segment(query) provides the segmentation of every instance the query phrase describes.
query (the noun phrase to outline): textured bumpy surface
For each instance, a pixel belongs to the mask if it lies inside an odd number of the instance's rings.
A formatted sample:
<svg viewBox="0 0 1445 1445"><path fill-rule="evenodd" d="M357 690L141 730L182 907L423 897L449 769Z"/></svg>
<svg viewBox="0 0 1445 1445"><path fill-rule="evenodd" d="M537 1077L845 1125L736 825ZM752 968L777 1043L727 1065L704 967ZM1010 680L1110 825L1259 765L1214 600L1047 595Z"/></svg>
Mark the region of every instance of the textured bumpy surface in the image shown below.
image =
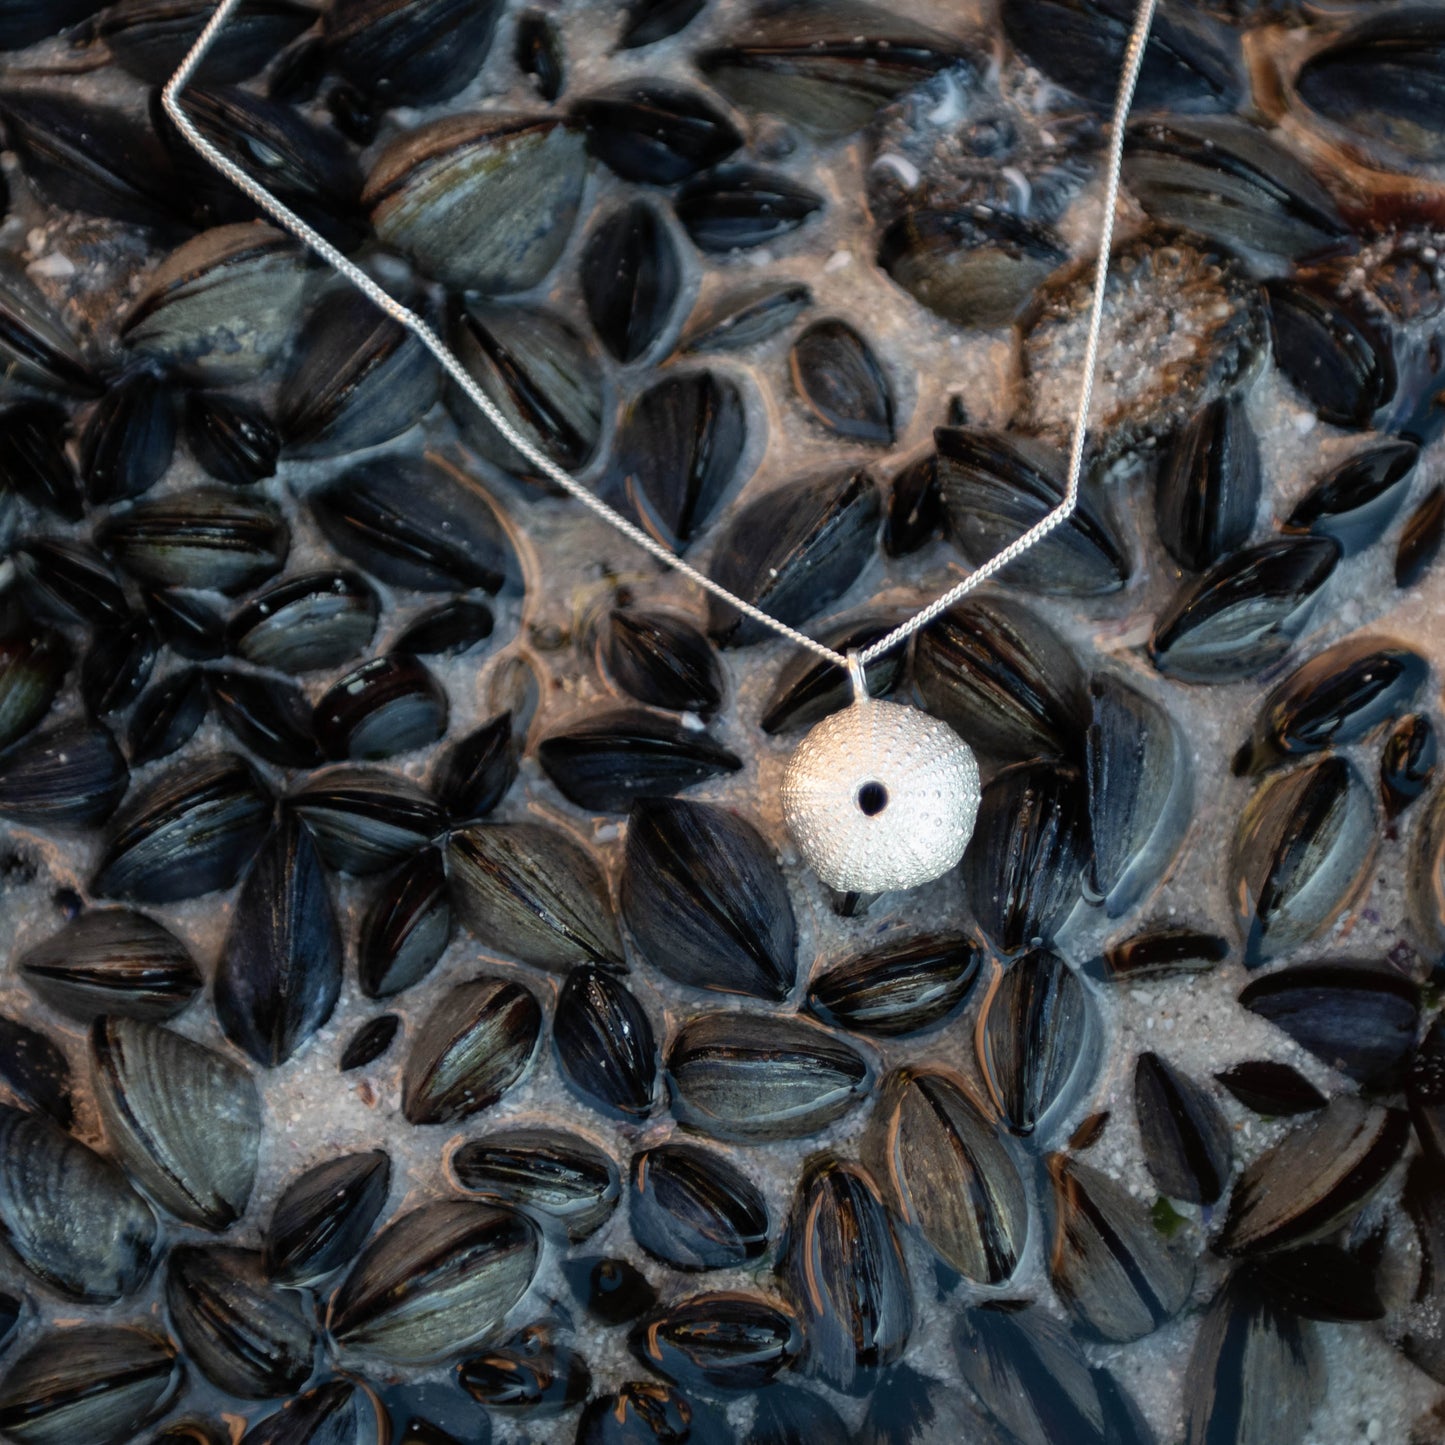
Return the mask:
<svg viewBox="0 0 1445 1445"><path fill-rule="evenodd" d="M871 893L916 887L938 877L958 862L972 834L980 799L980 774L973 752L948 725L914 708L868 699L823 720L806 735L791 759L784 777L782 799L786 823L810 865L824 882L841 891Z"/></svg>

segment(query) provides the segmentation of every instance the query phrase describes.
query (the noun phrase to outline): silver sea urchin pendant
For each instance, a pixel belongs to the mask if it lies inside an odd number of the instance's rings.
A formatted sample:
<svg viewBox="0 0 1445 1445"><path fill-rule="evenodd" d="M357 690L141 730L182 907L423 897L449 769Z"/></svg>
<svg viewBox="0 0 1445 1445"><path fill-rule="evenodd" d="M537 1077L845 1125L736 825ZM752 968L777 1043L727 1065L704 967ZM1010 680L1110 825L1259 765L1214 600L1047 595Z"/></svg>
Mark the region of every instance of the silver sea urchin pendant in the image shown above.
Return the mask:
<svg viewBox="0 0 1445 1445"><path fill-rule="evenodd" d="M875 893L918 886L941 875L959 861L972 833L980 801L980 773L972 750L947 724L914 708L868 698L860 685L861 671L850 658L856 701L811 728L790 759L781 785L785 822L809 864L824 882L839 891Z"/></svg>

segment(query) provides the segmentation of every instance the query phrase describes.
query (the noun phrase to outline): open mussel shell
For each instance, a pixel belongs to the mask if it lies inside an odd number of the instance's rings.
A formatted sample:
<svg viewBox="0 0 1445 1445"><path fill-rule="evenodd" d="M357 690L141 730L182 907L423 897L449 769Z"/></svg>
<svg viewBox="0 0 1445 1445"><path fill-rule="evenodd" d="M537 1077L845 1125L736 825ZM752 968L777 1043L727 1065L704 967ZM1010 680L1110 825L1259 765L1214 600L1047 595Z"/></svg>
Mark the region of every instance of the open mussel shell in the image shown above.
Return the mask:
<svg viewBox="0 0 1445 1445"><path fill-rule="evenodd" d="M8 406L0 413L0 463L4 468L9 488L33 505L75 522L82 518L84 507L79 480L66 450L70 418L64 409L47 401L31 400Z"/></svg>
<svg viewBox="0 0 1445 1445"><path fill-rule="evenodd" d="M112 734L101 724L75 720L37 730L0 756L0 818L21 824L49 828L94 827L110 818L125 795L130 781L128 766Z"/></svg>
<svg viewBox="0 0 1445 1445"><path fill-rule="evenodd" d="M224 1034L255 1061L269 1068L283 1063L330 1018L340 992L343 960L342 934L319 851L302 820L285 809L243 879L213 980L213 1001Z"/></svg>
<svg viewBox="0 0 1445 1445"><path fill-rule="evenodd" d="M404 775L375 768L342 765L315 773L287 797L287 810L299 815L314 840L323 862L334 870L354 876L369 875L396 866L417 853L442 831L444 820L440 805L422 788Z"/></svg>
<svg viewBox="0 0 1445 1445"><path fill-rule="evenodd" d="M920 1235L944 1264L963 1278L984 1286L998 1286L1012 1277L1022 1257L1029 1230L1028 1194L1010 1147L961 1077L937 1065L897 1070L884 1081L881 1100L865 1141L864 1155L902 1222Z"/></svg>
<svg viewBox="0 0 1445 1445"><path fill-rule="evenodd" d="M400 653L390 653L367 660L330 687L317 702L314 712L315 737L325 755L334 759L368 760L383 759L429 746L445 735L449 712L448 697L440 682L416 657Z"/></svg>
<svg viewBox="0 0 1445 1445"><path fill-rule="evenodd" d="M96 506L138 497L162 478L172 462L177 430L175 399L170 387L161 377L142 369L112 384L90 415L80 436L80 469L88 501Z"/></svg>
<svg viewBox="0 0 1445 1445"><path fill-rule="evenodd" d="M121 339L136 352L153 358L187 379L204 386L251 380L266 371L293 343L309 266L304 253L286 234L264 225L240 223L207 230L172 253L150 277L120 326Z"/></svg>
<svg viewBox="0 0 1445 1445"><path fill-rule="evenodd" d="M877 254L878 267L918 302L947 321L969 328L995 328L1011 324L1031 301L1037 287L1069 259L1054 231L1035 221L986 206L970 205L956 210L923 205L905 211L884 230Z"/></svg>
<svg viewBox="0 0 1445 1445"><path fill-rule="evenodd" d="M112 1018L96 1020L91 1032L91 1080L104 1129L117 1158L157 1204L183 1222L214 1231L226 1229L244 1213L255 1179L261 1134L261 1108L258 1087L245 1069L231 1058L157 1024Z"/></svg>
<svg viewBox="0 0 1445 1445"><path fill-rule="evenodd" d="M281 1408L255 1421L242 1438L241 1445L329 1445L333 1441L351 1445L385 1445L390 1438L390 1423L384 1406L373 1390L363 1382L349 1378L332 1378L287 1401Z"/></svg>
<svg viewBox="0 0 1445 1445"><path fill-rule="evenodd" d="M976 1030L976 1045L981 1072L996 1110L1008 1130L1025 1138L1036 1134L1043 1143L1093 1075L1101 1036L1096 1007L1079 975L1055 954L1040 950L1025 955L1002 970L985 1002Z"/></svg>
<svg viewBox="0 0 1445 1445"><path fill-rule="evenodd" d="M646 354L667 326L681 289L681 265L674 237L653 206L638 199L602 218L590 231L580 259L579 279L587 312L600 339L615 358L624 363L636 361Z"/></svg>
<svg viewBox="0 0 1445 1445"><path fill-rule="evenodd" d="M1214 1248L1226 1256L1259 1254L1319 1240L1353 1217L1379 1188L1402 1155L1411 1133L1408 1116L1402 1111L1370 1104L1342 1094L1245 1167L1231 1195L1228 1214Z"/></svg>
<svg viewBox="0 0 1445 1445"><path fill-rule="evenodd" d="M17 1106L29 1113L48 1116L65 1129L69 1129L74 1121L70 1066L65 1054L48 1036L0 1012L0 1103Z"/></svg>
<svg viewBox="0 0 1445 1445"><path fill-rule="evenodd" d="M563 252L576 217L587 169L586 145L579 127L558 117L462 113L422 125L400 135L376 158L361 195L381 243L407 254L424 275L447 286L495 295L522 290L540 282Z"/></svg>
<svg viewBox="0 0 1445 1445"><path fill-rule="evenodd" d="M980 566L1062 503L1066 458L1045 443L978 428L936 428L937 470L947 534L974 566ZM1086 479L1077 510L1065 522L1001 574L1005 580L1034 591L1090 596L1118 590L1128 581L1132 563L1102 498Z"/></svg>
<svg viewBox="0 0 1445 1445"><path fill-rule="evenodd" d="M578 1133L546 1127L517 1127L482 1136L462 1144L450 1156L449 1167L461 1189L521 1209L574 1242L590 1237L613 1215L622 1190L616 1163L594 1143Z"/></svg>
<svg viewBox="0 0 1445 1445"><path fill-rule="evenodd" d="M484 976L456 986L441 997L416 1031L404 1071L402 1109L411 1124L440 1124L463 1118L491 1106L523 1076L535 1053L543 1025L542 1009L535 995L518 981Z"/></svg>
<svg viewBox="0 0 1445 1445"><path fill-rule="evenodd" d="M1229 250L1268 258L1301 259L1337 247L1349 234L1333 198L1308 169L1260 127L1233 116L1174 116L1166 120L1144 117L1130 125L1124 164L1124 179L1134 197L1156 221L1201 235Z"/></svg>
<svg viewBox="0 0 1445 1445"><path fill-rule="evenodd" d="M387 1200L391 1179L391 1160L383 1150L339 1155L323 1161L290 1181L277 1200L263 1238L265 1272L280 1285L314 1284L349 1263L360 1250Z"/></svg>
<svg viewBox="0 0 1445 1445"><path fill-rule="evenodd" d="M23 952L16 961L18 972L32 990L59 1012L85 1023L104 1013L156 1021L182 1012L203 984L201 974L185 943L163 925L142 914L124 908L100 908L84 912L41 943Z"/></svg>
<svg viewBox="0 0 1445 1445"><path fill-rule="evenodd" d="M650 706L705 715L715 710L722 701L724 683L720 661L705 634L686 619L666 612L633 607L613 608L602 623L596 651L613 681L629 695Z"/></svg>
<svg viewBox="0 0 1445 1445"><path fill-rule="evenodd" d="M702 782L741 769L743 760L705 733L668 714L628 707L595 712L540 739L536 752L542 768L564 796L581 808L603 812L624 812L640 798L666 797Z"/></svg>
<svg viewBox="0 0 1445 1445"><path fill-rule="evenodd" d="M700 92L671 82L645 79L624 81L579 99L573 109L585 126L589 151L624 180L670 186L721 162L741 146L743 138L731 121Z"/></svg>
<svg viewBox="0 0 1445 1445"><path fill-rule="evenodd" d="M1184 1383L1187 1445L1299 1445L1305 1438L1314 1409L1325 1397L1327 1376L1322 1344L1313 1325L1268 1299L1244 1276L1237 1274L1221 1288L1205 1316L1194 1345Z"/></svg>
<svg viewBox="0 0 1445 1445"><path fill-rule="evenodd" d="M528 1326L479 1354L467 1357L457 1368L458 1381L467 1394L492 1410L533 1419L549 1418L582 1403L591 1389L591 1373L579 1353L558 1342L546 1322Z"/></svg>
<svg viewBox="0 0 1445 1445"><path fill-rule="evenodd" d="M877 484L865 469L847 469L810 476L775 488L737 510L715 545L711 569L712 579L737 596L791 625L802 624L841 598L858 579L875 554L883 501ZM728 603L711 598L708 631L725 646L741 646L762 640L766 630Z"/></svg>
<svg viewBox="0 0 1445 1445"><path fill-rule="evenodd" d="M558 996L553 1025L553 1038L559 1070L572 1088L591 1105L622 1120L642 1120L654 1110L658 1072L657 1045L647 1012L621 979L597 966L585 965L572 969Z"/></svg>
<svg viewBox="0 0 1445 1445"><path fill-rule="evenodd" d="M1340 962L1297 964L1252 980L1239 995L1242 1006L1280 1028L1305 1050L1369 1090L1382 1091L1400 1086L1420 1024L1420 990L1407 978L1386 967Z"/></svg>
<svg viewBox="0 0 1445 1445"><path fill-rule="evenodd" d="M1090 680L1092 714L1086 739L1089 825L1092 846L1087 866L1089 895L1102 903L1108 917L1116 918L1128 911L1167 870L1177 854L1190 820L1192 784L1189 754L1177 725L1162 705L1114 677L1100 673Z"/></svg>
<svg viewBox="0 0 1445 1445"><path fill-rule="evenodd" d="M1421 450L1409 440L1391 440L1367 448L1347 459L1321 478L1293 509L1284 524L1284 531L1332 537L1341 547L1343 556L1352 556L1377 541L1394 519L1405 499Z"/></svg>
<svg viewBox="0 0 1445 1445"><path fill-rule="evenodd" d="M913 1296L903 1252L877 1185L864 1167L825 1153L808 1162L799 1181L780 1251L779 1272L798 1310L808 1342L803 1370L845 1394L862 1395L871 1392L880 1371L902 1356L914 1324Z"/></svg>
<svg viewBox="0 0 1445 1445"><path fill-rule="evenodd" d="M741 392L732 378L709 370L691 370L665 376L625 405L618 425L612 461L601 485L603 498L637 521L652 536L678 552L710 521L737 476L747 437L746 413Z"/></svg>
<svg viewBox="0 0 1445 1445"><path fill-rule="evenodd" d="M1180 566L1192 571L1204 571L1247 542L1256 522L1261 488L1261 465L1258 441L1240 391L1232 392L1203 406L1172 439L1161 465L1155 489L1155 517L1157 534L1168 553Z"/></svg>
<svg viewBox="0 0 1445 1445"><path fill-rule="evenodd" d="M342 455L387 441L407 431L429 411L441 394L441 375L436 362L416 338L351 287L328 294L309 316L298 339L294 363L281 394L277 422L288 456L305 459Z"/></svg>
<svg viewBox="0 0 1445 1445"><path fill-rule="evenodd" d="M9 558L14 564L20 597L36 619L86 626L111 625L126 622L130 612L122 582L106 560L86 544L48 538L21 539L10 548Z"/></svg>
<svg viewBox="0 0 1445 1445"><path fill-rule="evenodd" d="M229 647L236 655L260 667L295 673L330 668L350 660L365 648L374 634L381 604L366 580L348 571L317 571L291 576L268 587L248 600L233 614L226 628Z"/></svg>
<svg viewBox="0 0 1445 1445"><path fill-rule="evenodd" d="M251 486L275 474L282 440L267 415L249 403L221 395L192 390L187 399L185 410L185 437L192 454L199 466L209 475L231 486Z"/></svg>
<svg viewBox="0 0 1445 1445"><path fill-rule="evenodd" d="M836 1034L804 1018L777 1014L718 1012L695 1015L672 1037L666 1060L674 1117L696 1131L724 1141L776 1140L811 1137L828 1124L852 1111L869 1095L874 1077L874 1061Z"/></svg>
<svg viewBox="0 0 1445 1445"><path fill-rule="evenodd" d="M172 1343L149 1330L130 1326L88 1324L48 1330L37 1337L24 1353L11 1362L0 1386L0 1432L21 1445L127 1445L145 1423L161 1414L181 1388L183 1372Z"/></svg>
<svg viewBox="0 0 1445 1445"><path fill-rule="evenodd" d="M713 1291L687 1296L639 1323L629 1337L633 1352L640 1361L664 1377L704 1394L754 1390L770 1384L799 1358L805 1344L797 1318L781 1301L762 1295L739 1291Z"/></svg>
<svg viewBox="0 0 1445 1445"><path fill-rule="evenodd" d="M795 340L788 356L795 393L814 420L844 439L889 446L895 439L895 401L887 374L872 348L850 325L836 318L827 318L810 324Z"/></svg>
<svg viewBox="0 0 1445 1445"><path fill-rule="evenodd" d="M1146 1051L1136 1059L1133 1094L1146 1167L1157 1186L1166 1196L1206 1206L1216 1203L1228 1183L1232 1165L1231 1131L1218 1105L1208 1092L1158 1054Z"/></svg>
<svg viewBox="0 0 1445 1445"><path fill-rule="evenodd" d="M811 979L807 999L808 1010L830 1025L876 1037L906 1036L935 1026L956 1015L969 997L979 969L980 951L972 940L960 934L927 934L886 942L825 968Z"/></svg>
<svg viewBox="0 0 1445 1445"><path fill-rule="evenodd" d="M1087 727L1090 707L1084 679L1073 649L1029 608L1009 598L974 596L952 608L918 634L914 658L914 680L929 710L947 722L977 751L996 758L1019 761L1044 755L1067 756L1078 754L1078 741Z"/></svg>
<svg viewBox="0 0 1445 1445"><path fill-rule="evenodd" d="M426 1363L494 1337L506 1315L526 1291L536 1268L541 1243L536 1229L522 1214L494 1204L444 1199L423 1204L398 1217L371 1241L329 1303L326 1326L338 1345L398 1365Z"/></svg>
<svg viewBox="0 0 1445 1445"><path fill-rule="evenodd" d="M0 1104L0 1234L13 1257L35 1276L68 1299L106 1304L136 1292L146 1281L158 1248L157 1217L116 1166L44 1117Z"/></svg>
<svg viewBox="0 0 1445 1445"><path fill-rule="evenodd" d="M761 343L789 326L813 302L811 288L803 282L766 280L732 289L700 305L689 318L677 343L677 350L684 354L740 351Z"/></svg>
<svg viewBox="0 0 1445 1445"><path fill-rule="evenodd" d="M628 1212L633 1237L646 1253L678 1269L693 1271L742 1267L766 1252L770 1233L769 1209L759 1188L723 1154L691 1143L667 1142L637 1153L632 1158Z"/></svg>
<svg viewBox="0 0 1445 1445"><path fill-rule="evenodd" d="M207 588L233 595L249 590L282 569L290 544L289 529L274 505L262 499L238 494L233 490L200 488L161 498L145 500L123 512L112 513L97 534L100 543L123 570L145 583L160 587Z"/></svg>
<svg viewBox="0 0 1445 1445"><path fill-rule="evenodd" d="M744 111L760 111L780 116L821 141L835 140L863 128L879 109L932 76L970 59L970 52L960 42L903 16L854 1L841 5L809 0L780 10L759 12L697 57L697 64L712 84Z"/></svg>
<svg viewBox="0 0 1445 1445"><path fill-rule="evenodd" d="M1208 683L1233 681L1256 675L1287 655L1305 623L1316 594L1332 574L1341 554L1337 543L1325 537L1280 538L1234 552L1179 590L1157 619L1148 646L1149 656L1160 672L1182 681Z"/></svg>
<svg viewBox="0 0 1445 1445"><path fill-rule="evenodd" d="M1439 753L1438 734L1427 713L1411 713L1402 718L1386 740L1380 759L1380 785L1386 821L1397 817L1428 788L1434 777Z"/></svg>
<svg viewBox="0 0 1445 1445"><path fill-rule="evenodd" d="M104 42L118 66L151 85L161 85L172 76L201 33L210 14L202 0L114 0L95 21L94 35ZM276 54L314 23L314 12L301 0L253 0L224 29L197 68L196 80L208 84L234 84L261 72Z"/></svg>
<svg viewBox="0 0 1445 1445"><path fill-rule="evenodd" d="M1348 760L1331 754L1264 777L1243 807L1236 830L1233 860L1234 895L1247 966L1254 967L1326 932L1359 895L1371 875L1378 835L1371 789Z"/></svg>
<svg viewBox="0 0 1445 1445"><path fill-rule="evenodd" d="M620 898L623 916L639 953L663 975L692 986L777 1000L787 997L796 973L796 923L785 880L771 849L753 826L738 815L716 805L650 798L635 805L629 818Z"/></svg>
<svg viewBox="0 0 1445 1445"><path fill-rule="evenodd" d="M604 966L623 967L624 957L606 881L594 856L560 830L543 824L527 823L475 824L452 833L447 844L447 867L456 915L492 952L559 973L576 963L598 962Z"/></svg>
<svg viewBox="0 0 1445 1445"><path fill-rule="evenodd" d="M837 664L800 649L793 653L780 669L758 725L769 734L807 727L853 702L852 689L846 671ZM853 650L862 651L892 630L892 619L881 617L866 617L823 629L818 639L844 655ZM869 697L885 697L893 693L904 676L905 652L895 648L863 666Z"/></svg>
<svg viewBox="0 0 1445 1445"><path fill-rule="evenodd" d="M464 472L427 457L390 456L358 464L310 495L309 504L322 531L336 549L377 580L397 588L451 592L477 588L494 594L508 584L521 585L521 568L497 505L479 484Z"/></svg>
<svg viewBox="0 0 1445 1445"><path fill-rule="evenodd" d="M1430 673L1426 659L1413 649L1379 636L1359 635L1344 639L1301 664L1271 690L1260 707L1251 739L1235 766L1259 768L1280 758L1320 751L1334 745L1355 742L1408 711L1415 703Z"/></svg>
<svg viewBox="0 0 1445 1445"><path fill-rule="evenodd" d="M14 392L38 392L46 395L86 398L98 395L101 389L75 340L54 313L46 299L8 255L0 261L0 370L5 376L7 401Z"/></svg>
<svg viewBox="0 0 1445 1445"><path fill-rule="evenodd" d="M1087 788L1079 769L1049 761L1013 764L995 776L984 788L971 843L964 856L960 871L973 915L988 941L1004 955L1051 942L1082 900L1081 877L1091 853Z"/></svg>
<svg viewBox="0 0 1445 1445"><path fill-rule="evenodd" d="M679 188L673 203L676 215L697 248L707 254L720 254L762 246L783 238L800 227L825 204L821 196L779 173L749 164L732 163L694 177Z"/></svg>
<svg viewBox="0 0 1445 1445"><path fill-rule="evenodd" d="M592 342L557 312L528 305L495 305L471 298L453 310L450 332L454 351L478 388L494 403L508 422L552 461L567 471L581 471L594 456L601 437L607 396L604 375ZM535 481L543 480L535 467L502 436L471 399L452 382L447 390L447 405L468 447L510 473Z"/></svg>
<svg viewBox="0 0 1445 1445"><path fill-rule="evenodd" d="M327 62L351 82L387 105L433 105L456 94L472 80L487 55L502 6L491 0L339 0L325 12L323 24Z"/></svg>
<svg viewBox="0 0 1445 1445"><path fill-rule="evenodd" d="M382 881L360 924L357 942L357 974L362 993L377 999L401 992L423 979L437 962L452 937L452 911L442 853L437 847L423 849Z"/></svg>
<svg viewBox="0 0 1445 1445"><path fill-rule="evenodd" d="M230 1395L251 1399L273 1398L297 1391L311 1376L318 1335L300 1295L267 1282L260 1254L249 1250L209 1246L180 1245L170 1253L164 1292L171 1322L187 1358L202 1375Z"/></svg>

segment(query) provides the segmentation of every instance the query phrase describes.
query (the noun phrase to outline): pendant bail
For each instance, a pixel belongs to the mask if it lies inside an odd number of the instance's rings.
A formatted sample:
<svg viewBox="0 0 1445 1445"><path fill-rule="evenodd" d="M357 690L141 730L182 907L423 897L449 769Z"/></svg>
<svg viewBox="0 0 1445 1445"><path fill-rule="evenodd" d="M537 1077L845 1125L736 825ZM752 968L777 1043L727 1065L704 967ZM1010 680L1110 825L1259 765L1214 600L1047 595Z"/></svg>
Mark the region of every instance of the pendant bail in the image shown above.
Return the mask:
<svg viewBox="0 0 1445 1445"><path fill-rule="evenodd" d="M846 654L847 666L853 694L854 703L868 701L868 688L865 670L858 649L851 649Z"/></svg>

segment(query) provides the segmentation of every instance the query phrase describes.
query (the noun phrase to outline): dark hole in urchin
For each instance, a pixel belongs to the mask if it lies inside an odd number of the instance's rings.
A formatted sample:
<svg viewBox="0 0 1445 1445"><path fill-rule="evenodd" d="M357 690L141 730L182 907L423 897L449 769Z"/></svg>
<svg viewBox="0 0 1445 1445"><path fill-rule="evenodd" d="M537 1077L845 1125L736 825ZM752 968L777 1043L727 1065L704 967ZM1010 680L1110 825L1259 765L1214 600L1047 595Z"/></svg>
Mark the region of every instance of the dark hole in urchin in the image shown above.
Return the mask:
<svg viewBox="0 0 1445 1445"><path fill-rule="evenodd" d="M857 805L866 816L873 817L882 812L889 800L887 789L881 782L870 781L863 784L857 792Z"/></svg>

